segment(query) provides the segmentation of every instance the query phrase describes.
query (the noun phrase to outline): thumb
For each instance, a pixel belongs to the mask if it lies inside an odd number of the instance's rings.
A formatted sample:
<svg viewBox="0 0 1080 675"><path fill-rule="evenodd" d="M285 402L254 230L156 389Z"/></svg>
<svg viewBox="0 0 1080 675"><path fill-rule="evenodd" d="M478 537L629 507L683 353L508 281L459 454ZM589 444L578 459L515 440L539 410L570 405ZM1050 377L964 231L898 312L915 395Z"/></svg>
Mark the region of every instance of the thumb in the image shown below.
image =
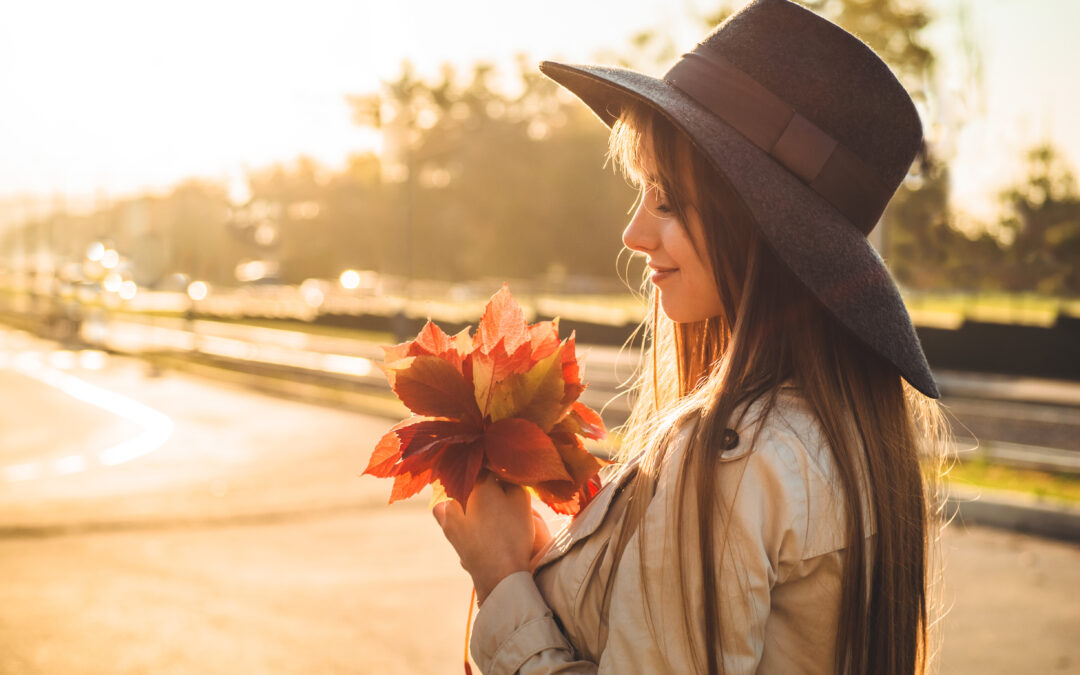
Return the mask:
<svg viewBox="0 0 1080 675"><path fill-rule="evenodd" d="M447 502L443 501L436 504L432 510L434 516L439 525L442 526L445 520L445 514L447 506Z"/></svg>

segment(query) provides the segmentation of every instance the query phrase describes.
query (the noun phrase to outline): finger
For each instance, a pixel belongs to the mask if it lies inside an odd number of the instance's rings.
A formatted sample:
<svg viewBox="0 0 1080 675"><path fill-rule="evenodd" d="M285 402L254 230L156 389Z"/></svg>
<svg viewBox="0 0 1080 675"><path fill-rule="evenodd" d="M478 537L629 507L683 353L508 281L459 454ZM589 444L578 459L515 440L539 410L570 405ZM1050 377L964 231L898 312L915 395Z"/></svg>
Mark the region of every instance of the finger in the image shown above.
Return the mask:
<svg viewBox="0 0 1080 675"><path fill-rule="evenodd" d="M460 504L456 501L451 499L439 503L434 506L432 510L434 516L444 531L460 522L465 517Z"/></svg>
<svg viewBox="0 0 1080 675"><path fill-rule="evenodd" d="M502 497L503 495L503 489L499 482L493 477L482 482L476 483L468 500L468 504L479 503L489 503Z"/></svg>
<svg viewBox="0 0 1080 675"><path fill-rule="evenodd" d="M531 502L531 497L528 491L519 485L510 483L504 483L504 491L511 500L520 505L530 506Z"/></svg>

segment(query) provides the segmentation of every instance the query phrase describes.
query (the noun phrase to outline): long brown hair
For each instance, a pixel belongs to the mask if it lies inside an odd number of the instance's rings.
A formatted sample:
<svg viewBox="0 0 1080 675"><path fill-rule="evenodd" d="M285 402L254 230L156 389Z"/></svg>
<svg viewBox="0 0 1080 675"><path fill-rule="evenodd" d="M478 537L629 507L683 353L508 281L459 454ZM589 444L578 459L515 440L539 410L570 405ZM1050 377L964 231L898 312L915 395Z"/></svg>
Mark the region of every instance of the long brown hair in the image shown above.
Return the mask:
<svg viewBox="0 0 1080 675"><path fill-rule="evenodd" d="M846 516L847 543L835 654L835 672L898 675L929 672L937 649L940 578L939 542L944 501L937 484L945 464L948 430L939 406L903 381L896 368L843 327L772 252L743 203L722 175L679 129L646 106L626 107L610 136L609 155L633 183L659 189L684 225L694 213L704 225L705 243L724 310L719 315L693 323L676 323L664 316L646 278L641 290L652 294L652 310L642 325L643 358L632 391L636 397L629 420L621 429L620 459L640 467L630 484L626 516L615 540L616 565L651 499L663 460L679 427L690 422L692 431L677 480L677 495L696 495L699 521L688 526L696 536L703 578L704 617L684 617L687 634L700 672L722 673L720 579L713 552L726 544L724 501L732 495L718 495L716 467L725 444L725 430L738 424L734 414L756 400L767 418L782 383L794 383L815 415L836 465ZM689 606L683 547L677 552L682 600ZM878 536L865 539L863 500L869 504ZM680 499L674 531L685 531L686 499ZM704 621L704 649L694 649L695 621ZM655 178L650 179L642 169L645 156L653 158ZM920 467L920 457L929 465L926 477Z"/></svg>

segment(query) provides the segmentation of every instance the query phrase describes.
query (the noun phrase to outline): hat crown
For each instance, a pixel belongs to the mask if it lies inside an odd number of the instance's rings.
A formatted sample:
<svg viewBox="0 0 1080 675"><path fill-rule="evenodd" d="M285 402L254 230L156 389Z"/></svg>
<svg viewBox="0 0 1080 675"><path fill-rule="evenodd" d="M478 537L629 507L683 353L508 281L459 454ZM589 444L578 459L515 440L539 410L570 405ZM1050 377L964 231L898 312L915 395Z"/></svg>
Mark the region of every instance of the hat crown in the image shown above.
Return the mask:
<svg viewBox="0 0 1080 675"><path fill-rule="evenodd" d="M897 367L902 376L926 396L940 395L899 291L882 259L865 238L906 174L922 143L922 126L913 102L887 65L861 39L789 0L754 0L717 27L659 79L621 67L565 64L551 61L540 63L541 71L577 95L610 128L626 105L646 104L677 126L725 178L777 255L844 326Z"/></svg>
<svg viewBox="0 0 1080 675"><path fill-rule="evenodd" d="M854 35L803 7L788 0L754 0L713 29L697 46L721 55L873 167L881 181L893 192L907 174L922 142L922 124L910 96L889 68L871 48Z"/></svg>

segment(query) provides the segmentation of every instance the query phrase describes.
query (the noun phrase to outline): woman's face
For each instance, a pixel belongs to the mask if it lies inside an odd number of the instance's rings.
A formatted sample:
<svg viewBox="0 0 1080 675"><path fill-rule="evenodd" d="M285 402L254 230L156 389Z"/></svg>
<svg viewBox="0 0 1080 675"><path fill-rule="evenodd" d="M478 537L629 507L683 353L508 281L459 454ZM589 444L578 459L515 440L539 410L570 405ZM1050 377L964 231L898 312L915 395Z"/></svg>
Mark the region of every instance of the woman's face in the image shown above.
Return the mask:
<svg viewBox="0 0 1080 675"><path fill-rule="evenodd" d="M674 207L660 191L653 179L646 178L639 206L623 233L622 240L629 249L645 255L652 272L651 280L660 293L660 303L666 315L675 322L688 323L719 315L722 311L721 301L708 255L701 255L706 249L703 225L694 204L685 205L689 222L684 223L679 220ZM647 176L655 176L652 159L646 156L643 168Z"/></svg>

